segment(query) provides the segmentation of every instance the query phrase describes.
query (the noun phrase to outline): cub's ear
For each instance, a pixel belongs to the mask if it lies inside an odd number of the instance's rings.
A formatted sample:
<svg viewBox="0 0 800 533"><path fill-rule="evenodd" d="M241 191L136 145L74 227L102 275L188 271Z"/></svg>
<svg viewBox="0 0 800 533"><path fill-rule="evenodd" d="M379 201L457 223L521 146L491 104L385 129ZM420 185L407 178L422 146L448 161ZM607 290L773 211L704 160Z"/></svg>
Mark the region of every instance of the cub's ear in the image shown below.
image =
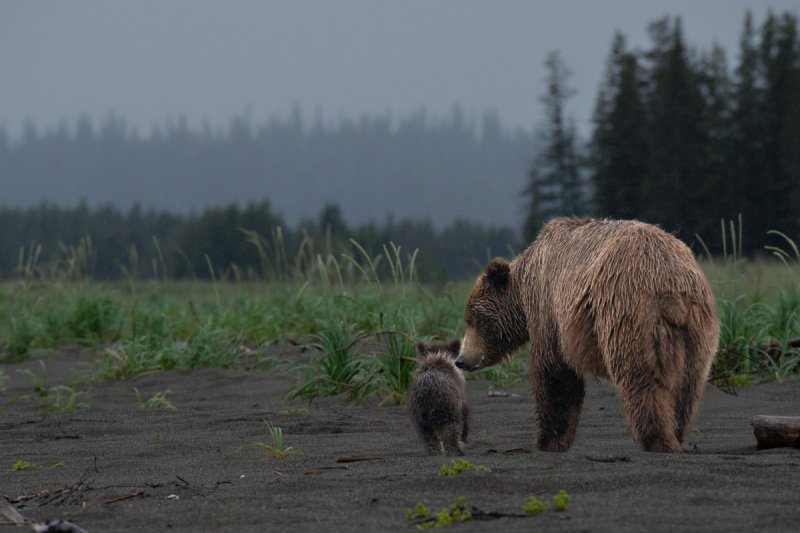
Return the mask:
<svg viewBox="0 0 800 533"><path fill-rule="evenodd" d="M417 350L419 355L425 355L426 351L426 347L424 343L419 341L416 345Z"/></svg>
<svg viewBox="0 0 800 533"><path fill-rule="evenodd" d="M496 288L504 288L508 285L510 269L510 266L508 262L501 258L494 258L487 266L485 272L485 279L487 283Z"/></svg>
<svg viewBox="0 0 800 533"><path fill-rule="evenodd" d="M458 356L460 352L460 340L452 340L447 346L448 352L454 356Z"/></svg>

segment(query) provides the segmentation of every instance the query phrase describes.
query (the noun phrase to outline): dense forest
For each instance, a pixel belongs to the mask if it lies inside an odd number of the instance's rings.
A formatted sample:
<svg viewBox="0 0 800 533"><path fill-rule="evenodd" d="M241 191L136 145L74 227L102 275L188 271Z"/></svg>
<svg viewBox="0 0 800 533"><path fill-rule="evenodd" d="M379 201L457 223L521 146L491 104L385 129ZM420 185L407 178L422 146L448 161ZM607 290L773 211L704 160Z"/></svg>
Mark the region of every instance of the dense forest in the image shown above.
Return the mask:
<svg viewBox="0 0 800 533"><path fill-rule="evenodd" d="M45 265L83 253L86 273L103 279L165 275L183 278L252 274L271 275L263 254L265 246L295 259L310 252L357 255L359 245L374 256L390 241L410 252L418 248L417 266L423 279L442 280L474 274L489 254L507 254L534 237L543 222L559 214L637 218L662 225L701 251L698 236L715 254L721 250L720 220L742 218L743 250L757 254L768 241L767 231L778 230L800 242L800 41L796 16L788 14L771 14L758 25L749 15L744 20L736 66L731 69L723 49L697 50L685 42L680 19L665 18L649 25L650 47L631 51L623 34L615 35L597 98L591 137L583 141L569 117L569 70L556 52L547 56L548 79L541 98L544 119L536 132L508 131L493 114L475 122L456 107L448 118L436 122L423 113L400 120L384 117L306 126L298 110L290 118L257 125L245 118L234 119L227 130L191 130L179 119L145 137L128 128L123 119L112 117L98 127L86 120L42 132L30 124L19 140L0 133L0 177L3 193L0 221L0 276L6 277L29 264Z"/></svg>
<svg viewBox="0 0 800 533"><path fill-rule="evenodd" d="M400 220L349 226L337 205L326 205L317 217L306 219L296 228L289 227L266 200L241 207L233 204L223 207L206 209L199 215L181 215L164 211L145 211L136 205L126 212L110 207L91 209L83 203L76 208L62 208L46 204L30 208L0 208L0 280L10 276L51 277L63 275L101 279L159 279L163 277L183 279L229 279L291 280L303 276L316 265L318 256L324 260L345 254L365 264L364 251L372 258L383 256L377 263L379 274L390 275L387 256L396 257L392 245L398 247L403 265L409 265L412 255L419 280L440 282L472 275L493 255L508 255L514 251L515 233L509 228L494 228L460 219L442 229L437 229L428 221Z"/></svg>
<svg viewBox="0 0 800 533"><path fill-rule="evenodd" d="M644 50L628 50L624 35L615 35L597 100L592 137L585 145L575 138L574 127L563 115L570 95L569 72L555 53L548 58L548 87L542 99L549 120L543 127L545 142L531 170L527 192L529 211L524 233L533 237L542 221L558 213L590 214L619 218L637 218L662 225L691 244L699 236L717 253L720 249L720 220L742 220L743 250L754 254L766 243L768 230L780 230L796 241L800 236L800 47L797 18L792 14L769 15L758 29L748 14L741 34L738 64L731 72L722 48L699 52L686 45L679 19L666 18L650 24L651 48Z"/></svg>

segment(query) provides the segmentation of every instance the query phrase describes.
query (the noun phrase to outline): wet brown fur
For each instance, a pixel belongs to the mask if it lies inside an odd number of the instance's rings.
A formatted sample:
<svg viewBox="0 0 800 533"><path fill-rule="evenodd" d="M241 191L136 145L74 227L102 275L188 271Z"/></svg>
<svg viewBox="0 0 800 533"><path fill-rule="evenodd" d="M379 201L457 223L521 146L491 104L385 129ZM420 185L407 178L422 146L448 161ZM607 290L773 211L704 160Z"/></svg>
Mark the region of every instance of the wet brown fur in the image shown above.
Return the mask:
<svg viewBox="0 0 800 533"><path fill-rule="evenodd" d="M540 432L538 445L543 450L566 451L574 440L585 392L583 375L594 375L610 379L619 389L627 420L635 439L648 451L678 452L698 406L718 342L719 326L712 291L689 249L678 239L654 226L637 221L624 221L560 218L547 223L534 243L510 263L500 259L493 260L478 279L466 305L467 332L463 340L460 358L469 369L495 364L529 340L531 344L530 374Z"/></svg>
<svg viewBox="0 0 800 533"><path fill-rule="evenodd" d="M466 442L468 434L469 412L464 376L454 363L461 347L458 340L445 344L418 344L419 359L410 389L408 403L411 419L425 447L429 454L463 455L463 442Z"/></svg>

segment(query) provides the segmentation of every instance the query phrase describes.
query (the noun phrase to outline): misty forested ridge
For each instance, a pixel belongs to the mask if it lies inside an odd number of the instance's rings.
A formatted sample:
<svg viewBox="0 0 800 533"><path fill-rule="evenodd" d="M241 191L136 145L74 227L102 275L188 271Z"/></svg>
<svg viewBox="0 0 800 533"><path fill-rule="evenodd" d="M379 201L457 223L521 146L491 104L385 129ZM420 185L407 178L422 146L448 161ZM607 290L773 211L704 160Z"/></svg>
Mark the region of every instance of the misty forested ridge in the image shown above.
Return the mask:
<svg viewBox="0 0 800 533"><path fill-rule="evenodd" d="M247 239L249 229L270 240L280 225L282 242L289 255L311 240L318 252L353 253L352 237L374 255L390 240L409 252L419 247L418 267L426 279L444 279L474 274L487 256L520 249L547 219L560 214L637 218L660 225L701 251L699 235L714 253L721 252L720 220L743 218L743 250L755 254L769 242L768 231L777 229L800 243L800 42L796 15L770 14L760 25L746 16L735 66L731 69L723 49L697 50L684 41L680 20L666 18L650 24L651 47L630 51L622 34L614 37L599 90L590 139L581 139L569 117L569 72L555 54L547 57L551 75L541 97L546 117L536 131L510 130L493 113L476 120L455 105L450 115L436 121L423 112L398 119L370 116L328 124L306 124L298 109L290 117L257 124L246 117L234 118L227 129L191 129L184 120L171 121L144 137L130 129L123 118L112 116L96 125L87 119L46 129L29 124L18 140L0 132L0 178L3 193L0 214L0 276L10 275L23 257L34 255L45 264L53 255L68 256L83 236L90 236L93 254L88 274L107 279L128 275L150 276L160 268L175 277L208 277L208 260L223 274L259 266L258 247Z"/></svg>
<svg viewBox="0 0 800 533"><path fill-rule="evenodd" d="M505 128L496 114L488 113L476 121L456 105L447 117L438 120L421 111L408 117L364 116L357 120L343 119L334 124L306 120L298 108L287 118L258 123L245 116L234 117L227 128L190 128L186 119L171 120L143 136L128 126L124 118L111 116L96 124L86 118L41 131L29 123L18 141L0 140L0 172L4 185L4 205L31 207L44 200L63 206L74 206L84 199L91 206L110 204L125 210L136 205L179 213L202 210L206 206L247 203L268 198L272 206L291 225L316 214L328 203L337 203L350 223L385 222L388 217L428 219L440 228L458 218L482 219L490 225L516 225L523 217L523 208L514 201L524 184L531 151L536 144L535 133Z"/></svg>

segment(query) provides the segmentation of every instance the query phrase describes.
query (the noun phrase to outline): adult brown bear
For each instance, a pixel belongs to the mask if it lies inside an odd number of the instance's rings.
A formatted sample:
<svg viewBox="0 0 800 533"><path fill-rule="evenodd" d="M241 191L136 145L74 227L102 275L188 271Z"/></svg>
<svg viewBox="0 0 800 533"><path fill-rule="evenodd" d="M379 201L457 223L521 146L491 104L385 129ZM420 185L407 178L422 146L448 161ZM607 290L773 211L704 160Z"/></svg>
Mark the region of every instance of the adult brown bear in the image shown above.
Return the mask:
<svg viewBox="0 0 800 533"><path fill-rule="evenodd" d="M456 364L467 371L495 364L527 342L531 343L530 374L540 432L538 446L544 451L566 451L573 442L585 393L584 374L607 377L618 387L631 432L647 451L679 452L689 424L696 411L718 342L719 326L712 291L689 249L677 238L652 225L637 221L558 218L547 224L530 247L509 263L495 258L478 279L466 305L465 318L467 329Z"/></svg>

